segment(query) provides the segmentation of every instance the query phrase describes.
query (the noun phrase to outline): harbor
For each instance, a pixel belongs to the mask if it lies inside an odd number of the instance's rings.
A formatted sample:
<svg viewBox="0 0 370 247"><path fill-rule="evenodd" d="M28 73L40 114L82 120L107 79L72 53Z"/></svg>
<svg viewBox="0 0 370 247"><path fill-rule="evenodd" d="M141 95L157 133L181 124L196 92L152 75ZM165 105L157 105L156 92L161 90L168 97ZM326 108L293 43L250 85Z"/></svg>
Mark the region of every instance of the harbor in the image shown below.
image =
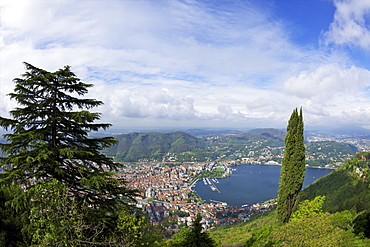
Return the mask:
<svg viewBox="0 0 370 247"><path fill-rule="evenodd" d="M212 191L217 191L215 192L221 193L217 186L216 187L216 183L220 183L219 182L216 178L203 178L203 181L204 185L209 186Z"/></svg>

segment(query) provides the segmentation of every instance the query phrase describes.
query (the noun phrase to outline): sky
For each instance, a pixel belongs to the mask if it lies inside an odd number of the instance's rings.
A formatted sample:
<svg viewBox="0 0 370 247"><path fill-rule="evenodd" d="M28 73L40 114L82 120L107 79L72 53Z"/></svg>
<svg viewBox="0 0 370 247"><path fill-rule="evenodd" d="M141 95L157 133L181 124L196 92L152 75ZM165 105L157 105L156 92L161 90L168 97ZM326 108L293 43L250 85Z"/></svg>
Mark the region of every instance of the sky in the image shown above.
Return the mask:
<svg viewBox="0 0 370 247"><path fill-rule="evenodd" d="M160 127L183 128L217 127L228 128L284 128L293 110L302 106L306 128L332 128L345 127L370 129L370 0L261 0L257 1L229 0L160 0L156 1L144 0L1 0L0 7L0 115L6 118L17 104L6 95L14 90L13 80L25 72L23 61L52 72L69 65L74 73L84 82L95 84L84 97L103 101L104 105L90 110L102 113L101 121L113 124L114 128L156 128Z"/></svg>

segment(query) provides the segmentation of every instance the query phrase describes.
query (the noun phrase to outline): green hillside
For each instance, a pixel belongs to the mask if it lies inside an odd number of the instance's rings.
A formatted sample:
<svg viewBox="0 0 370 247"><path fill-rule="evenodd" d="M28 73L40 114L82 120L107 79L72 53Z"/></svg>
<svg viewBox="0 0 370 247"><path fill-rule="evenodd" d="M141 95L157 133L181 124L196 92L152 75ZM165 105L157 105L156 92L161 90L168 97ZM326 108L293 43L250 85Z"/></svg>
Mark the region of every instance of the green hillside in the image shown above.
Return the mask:
<svg viewBox="0 0 370 247"><path fill-rule="evenodd" d="M104 153L109 156L114 157L116 161L125 162L136 162L141 160L160 161L205 161L221 159L237 159L248 155L250 151L256 152L256 156L260 154L262 150L268 147L283 147L285 132L275 129L258 129L246 133L238 134L227 134L215 137L196 137L187 133L183 132L159 133L155 132L143 133L133 133L120 135L115 138L119 143L105 150ZM277 151L281 153L281 148Z"/></svg>
<svg viewBox="0 0 370 247"><path fill-rule="evenodd" d="M260 129L252 130L248 132L236 135L229 135L219 138L217 144L222 144L231 146L237 149L243 149L247 146L254 145L256 147L261 146L268 147L266 146L277 147L285 146L284 145L285 132L277 129L267 128L269 129Z"/></svg>
<svg viewBox="0 0 370 247"><path fill-rule="evenodd" d="M306 162L311 166L320 166L324 167L327 163L334 163L338 162L341 163L349 158L354 156L358 150L354 145L346 143L341 143L333 141L320 141L316 142L312 142L306 143Z"/></svg>
<svg viewBox="0 0 370 247"><path fill-rule="evenodd" d="M284 225L278 222L274 210L259 216L246 223L228 226L223 226L217 227L210 232L211 237L215 239L219 246L291 246L341 246L345 247L350 246L370 246L369 231L370 221L369 217L370 203L370 189L369 185L370 165L370 153L360 153L354 158L345 163L342 167L323 177L303 191L303 196L296 213L293 216L290 222Z"/></svg>
<svg viewBox="0 0 370 247"><path fill-rule="evenodd" d="M228 132L218 135L194 136L184 132L159 133L155 132L143 133L133 133L120 135L116 137L119 143L104 151L106 155L114 157L117 162L136 162L140 161L161 162L180 162L233 160L241 162L246 159L252 162L263 163L270 161L274 161L281 163L284 146L285 130L271 129L258 129L243 133ZM331 141L322 141L320 142L310 142L306 143L307 163L311 166L319 166L324 167L328 165L332 167L339 167L342 163L355 155L357 148L350 144Z"/></svg>
<svg viewBox="0 0 370 247"><path fill-rule="evenodd" d="M183 132L159 133L150 132L152 133L134 133L119 135L116 139L119 143L104 151L106 155L115 157L117 161L135 162L141 159L154 160L160 160L169 153L198 152L203 149L205 145L203 140Z"/></svg>
<svg viewBox="0 0 370 247"><path fill-rule="evenodd" d="M360 153L354 158L348 161L341 167L315 182L304 190L304 199L313 199L315 196L322 195L326 196L326 200L323 206L324 211L335 212L346 210L354 210L359 212L365 210L370 209L370 187L369 178L370 174L369 170L370 164L370 159L362 159L362 154L368 155L368 153Z"/></svg>

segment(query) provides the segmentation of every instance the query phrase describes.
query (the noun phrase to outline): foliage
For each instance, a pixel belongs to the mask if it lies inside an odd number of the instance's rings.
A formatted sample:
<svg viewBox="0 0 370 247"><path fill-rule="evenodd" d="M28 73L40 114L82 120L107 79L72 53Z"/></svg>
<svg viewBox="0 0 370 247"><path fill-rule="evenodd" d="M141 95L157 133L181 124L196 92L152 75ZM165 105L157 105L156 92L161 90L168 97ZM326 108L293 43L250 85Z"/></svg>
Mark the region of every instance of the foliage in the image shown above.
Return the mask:
<svg viewBox="0 0 370 247"><path fill-rule="evenodd" d="M26 246L27 244L26 238L28 239L27 233L23 232L22 231L23 226L28 224L28 214L26 208L27 202L23 201L23 206L16 208L12 207L10 202L11 202L17 198L24 198L22 189L18 186L13 184L9 185L0 185L0 247L17 246Z"/></svg>
<svg viewBox="0 0 370 247"><path fill-rule="evenodd" d="M194 180L202 178L220 178L224 176L225 174L225 172L223 171L204 171L198 175Z"/></svg>
<svg viewBox="0 0 370 247"><path fill-rule="evenodd" d="M177 154L185 152L199 152L204 146L204 142L200 139L183 132L159 133L152 133L131 133L117 136L118 144L108 148L104 151L107 155L115 157L117 161L137 162L139 159L160 160L169 153L175 153Z"/></svg>
<svg viewBox="0 0 370 247"><path fill-rule="evenodd" d="M179 246L190 247L209 247L216 246L214 240L209 236L208 232L202 232L202 226L201 222L202 218L199 214L194 221L192 226L190 230L185 235L184 239L179 245Z"/></svg>
<svg viewBox="0 0 370 247"><path fill-rule="evenodd" d="M353 221L353 226L354 232L355 234L363 236L367 238L370 238L370 213L369 211L365 211L358 215Z"/></svg>
<svg viewBox="0 0 370 247"><path fill-rule="evenodd" d="M168 246L172 246L174 247L178 246L182 246L182 244L185 240L186 237L189 233L191 229L187 227L183 227L175 234L173 236L168 242Z"/></svg>
<svg viewBox="0 0 370 247"><path fill-rule="evenodd" d="M335 212L346 210L354 210L357 212L361 212L370 208L370 191L369 182L363 176L369 177L366 175L361 176L359 172L363 164L358 158L354 158L349 160L340 168L339 168L318 180L303 190L303 195L304 199L312 199L317 196L321 195L327 197L323 205L323 210L334 213Z"/></svg>
<svg viewBox="0 0 370 247"><path fill-rule="evenodd" d="M277 219L274 211L270 211L260 215L257 217L252 217L250 221L245 223L240 223L233 225L219 226L214 229L210 231L210 236L221 246L241 246L247 243L251 246L263 246L262 243L269 243L269 238L268 234L272 228L275 228L279 226L279 223Z"/></svg>
<svg viewBox="0 0 370 247"><path fill-rule="evenodd" d="M271 234L276 227L277 226L271 225L267 225L253 232L251 237L247 240L244 246L246 247L250 247L265 246L265 247L269 246L273 246L281 241L279 240L272 240L269 238Z"/></svg>
<svg viewBox="0 0 370 247"><path fill-rule="evenodd" d="M338 224L343 224L342 221L336 223L337 218L343 219L343 217L338 217L338 215L334 215L327 213L317 213L290 222L277 229L272 235L272 239L281 241L278 246L305 246L309 247L314 246L368 246L369 242L360 238L356 237L354 233L350 230L346 230L338 226Z"/></svg>
<svg viewBox="0 0 370 247"><path fill-rule="evenodd" d="M122 195L130 197L134 192L125 189L123 180L112 178L112 172L121 166L99 152L100 150L108 147L116 142L112 137L92 138L87 137L89 132L108 128L111 124L93 123L100 118L100 113L92 113L86 110L103 104L102 102L94 99L80 99L73 95L85 95L92 85L81 82L67 66L55 72L49 72L35 67L25 62L27 72L20 78L13 79L16 85L13 93L9 94L11 98L16 100L20 106L10 111L11 119L0 117L0 126L12 130L13 133L3 135L8 142L0 144L0 148L8 156L0 157L1 165L5 172L2 175L3 181L16 182L30 187L33 183L54 178L66 185L75 196L84 197L88 204L109 208L115 204L109 203Z"/></svg>
<svg viewBox="0 0 370 247"><path fill-rule="evenodd" d="M62 246L64 245L75 246L86 240L83 237L86 230L91 228L84 221L84 214L87 208L79 204L72 195L68 193L65 185L61 184L58 180L55 179L51 181L44 181L37 184L26 193L32 198L32 205L29 217L30 222L28 231L32 233L31 241L33 245L42 246L56 245Z"/></svg>
<svg viewBox="0 0 370 247"><path fill-rule="evenodd" d="M255 159L262 163L271 160L281 163L281 157L283 153L285 132L277 129L267 129L252 130L245 133L226 134L221 132L219 136L196 137L189 134L188 133L194 133L191 130L187 133L181 132L159 133L154 132L144 133L132 133L120 135L115 138L119 143L103 151L105 154L112 157L117 161L122 162L155 161L181 162L198 161L236 160L247 157ZM356 148L351 144L335 142L310 142L306 144L307 162L310 166L325 166L329 164L336 167L338 162L343 162L356 153ZM260 156L266 156L264 160Z"/></svg>
<svg viewBox="0 0 370 247"><path fill-rule="evenodd" d="M333 141L317 141L313 142L306 143L306 147L307 159L306 161L308 165L313 166L319 166L324 167L329 164L334 164L337 162L341 162L346 160L355 155L358 150L354 145L346 143L341 143Z"/></svg>
<svg viewBox="0 0 370 247"><path fill-rule="evenodd" d="M264 247L271 246L341 246L345 247L350 246L369 246L369 240L358 237L352 232L352 221L355 215L352 211L345 211L332 214L323 212L317 207L309 214L300 214L302 217L292 220L285 224L281 224L276 215L276 211L271 211L266 215L261 216L248 222L229 226L220 226L211 231L210 234L215 241L221 243L221 246L241 246L244 239L244 246ZM322 197L315 202L304 202L303 204L307 205L311 204L318 205L322 199Z"/></svg>
<svg viewBox="0 0 370 247"><path fill-rule="evenodd" d="M111 236L111 242L115 242L119 246L158 246L161 240L161 236L159 230L155 228L150 226L150 223L148 217L143 215L142 212L137 209L134 211L129 210L131 209L120 210L117 227L117 232Z"/></svg>
<svg viewBox="0 0 370 247"><path fill-rule="evenodd" d="M109 227L102 217L100 222L88 218L93 209L75 199L71 193L70 194L65 186L55 179L49 182L45 181L37 184L26 193L32 197L32 206L29 217L30 222L27 230L32 233L31 239L32 245L43 246L48 246L52 245L59 246L93 246L97 245L106 246L134 246L138 245L153 246L158 238L154 232L149 232L149 221L137 209L135 213L131 208L120 207L118 218L115 222L110 222Z"/></svg>
<svg viewBox="0 0 370 247"><path fill-rule="evenodd" d="M325 200L325 196L318 196L311 200L303 200L305 201L299 203L297 209L292 215L291 221L296 220L297 220L314 215L315 215L322 212L322 206Z"/></svg>
<svg viewBox="0 0 370 247"><path fill-rule="evenodd" d="M368 229L368 211L362 211L370 208L369 201L370 188L367 180L360 176L359 171L363 171L362 169L368 167L370 161L362 159L362 155L367 157L368 153L364 153L359 156L345 163L343 166L317 181L303 191L303 201L299 203L297 209L288 223L281 225L277 219L276 210L269 211L267 216L263 215L246 223L229 226L220 226L210 231L210 235L223 246L241 246L244 239L245 246L370 246L369 240L362 237L368 237L364 234Z"/></svg>
<svg viewBox="0 0 370 247"><path fill-rule="evenodd" d="M92 85L81 82L67 66L55 72L50 72L37 68L31 64L25 63L27 71L19 78L14 79L15 85L14 93L9 94L11 98L16 100L19 106L10 112L11 118L0 117L0 126L13 132L3 135L7 142L0 143L0 149L6 156L0 158L0 164L3 171L1 175L1 183L6 185L19 184L26 191L7 201L14 210L23 210L21 216L28 216L29 222L25 222L21 231L24 236L24 241L43 246L55 244L81 245L85 240L87 244L103 243L116 227L119 213L123 206L136 195L136 191L126 189L124 179L116 178L114 172L122 166L100 152L117 142L112 137L92 138L88 136L89 132L108 128L111 124L93 123L101 118L99 113L92 113L88 110L103 103L94 99L77 98L86 94Z"/></svg>
<svg viewBox="0 0 370 247"><path fill-rule="evenodd" d="M303 131L303 121L302 108L299 114L296 108L290 118L287 128L287 134L285 138L285 148L281 171L278 193L278 197L277 214L279 219L284 223L288 222L297 205L298 195L302 187L305 173L305 151Z"/></svg>

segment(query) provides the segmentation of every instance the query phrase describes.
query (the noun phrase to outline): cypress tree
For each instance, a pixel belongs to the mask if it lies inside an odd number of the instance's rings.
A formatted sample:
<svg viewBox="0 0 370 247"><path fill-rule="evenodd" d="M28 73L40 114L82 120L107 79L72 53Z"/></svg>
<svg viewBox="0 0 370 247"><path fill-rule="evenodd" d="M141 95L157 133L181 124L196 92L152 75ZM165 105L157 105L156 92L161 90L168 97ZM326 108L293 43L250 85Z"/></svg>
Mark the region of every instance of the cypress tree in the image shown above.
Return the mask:
<svg viewBox="0 0 370 247"><path fill-rule="evenodd" d="M299 113L296 108L293 112L288 123L287 132L285 139L285 147L279 184L278 195L277 213L278 217L283 223L287 223L295 210L297 205L299 193L301 190L305 174L305 155L304 136L303 132L304 128L303 120L302 107Z"/></svg>
<svg viewBox="0 0 370 247"><path fill-rule="evenodd" d="M100 113L93 113L88 110L104 103L94 99L86 99L78 97L85 95L92 84L83 83L67 66L54 72L49 72L24 62L27 71L19 78L14 79L15 87L14 92L8 95L17 101L18 106L10 112L11 118L0 117L0 126L7 130L12 130L3 136L8 142L0 144L0 151L7 155L0 157L0 165L3 170L1 182L17 183L27 189L42 181L51 181L55 179L66 186L70 194L77 198L82 200L92 208L103 210L109 210L102 215L116 215L114 213L122 202L121 198L131 199L135 191L127 190L123 179L115 178L113 173L122 166L103 154L101 150L110 146L116 142L113 137L95 138L89 138L89 132L110 128L110 124L93 122L100 119Z"/></svg>

